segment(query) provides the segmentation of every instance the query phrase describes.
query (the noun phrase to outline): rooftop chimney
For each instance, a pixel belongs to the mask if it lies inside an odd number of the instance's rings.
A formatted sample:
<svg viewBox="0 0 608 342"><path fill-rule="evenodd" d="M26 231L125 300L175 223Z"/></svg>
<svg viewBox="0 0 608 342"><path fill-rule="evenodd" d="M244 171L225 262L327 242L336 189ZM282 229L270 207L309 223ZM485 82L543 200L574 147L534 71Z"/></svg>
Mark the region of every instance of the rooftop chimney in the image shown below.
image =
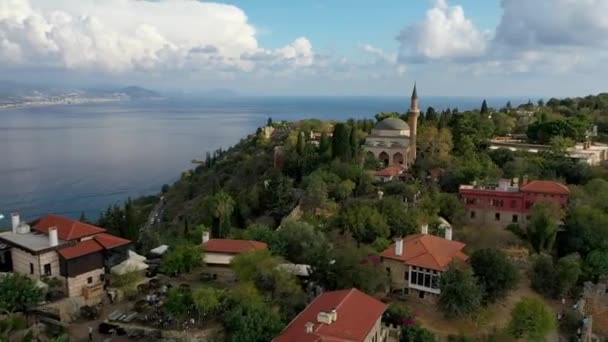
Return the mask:
<svg viewBox="0 0 608 342"><path fill-rule="evenodd" d="M453 231L452 227L448 226L446 226L445 229L445 239L448 240L452 240L452 235Z"/></svg>
<svg viewBox="0 0 608 342"><path fill-rule="evenodd" d="M317 316L317 321L318 323L322 323L330 325L333 321L333 317L331 313L320 311Z"/></svg>
<svg viewBox="0 0 608 342"><path fill-rule="evenodd" d="M378 191L378 197L381 201L382 200L384 193L383 191Z"/></svg>
<svg viewBox="0 0 608 342"><path fill-rule="evenodd" d="M309 334L313 332L314 324L315 323L313 323L309 321L305 323L305 325L306 333Z"/></svg>
<svg viewBox="0 0 608 342"><path fill-rule="evenodd" d="M509 179L500 179L499 182L499 189L504 191L508 190L509 187L511 182Z"/></svg>
<svg viewBox="0 0 608 342"><path fill-rule="evenodd" d="M58 236L57 228L56 227L52 227L48 229L49 239L49 246L52 247L58 246L59 243Z"/></svg>
<svg viewBox="0 0 608 342"><path fill-rule="evenodd" d="M17 233L17 228L20 222L20 217L19 213L12 213L11 215L12 231L13 233Z"/></svg>
<svg viewBox="0 0 608 342"><path fill-rule="evenodd" d="M331 310L332 320L334 322L336 322L338 317L337 311L335 308Z"/></svg>
<svg viewBox="0 0 608 342"><path fill-rule="evenodd" d="M423 224L421 227L421 233L424 234L428 234L428 224Z"/></svg>
<svg viewBox="0 0 608 342"><path fill-rule="evenodd" d="M528 176L526 175L525 174L522 178L521 185L522 187L528 184Z"/></svg>
<svg viewBox="0 0 608 342"><path fill-rule="evenodd" d="M403 239L401 238L397 238L395 244L395 255L400 256L403 254Z"/></svg>
<svg viewBox="0 0 608 342"><path fill-rule="evenodd" d="M203 231L202 236L202 243L206 243L210 239L210 235L209 231Z"/></svg>

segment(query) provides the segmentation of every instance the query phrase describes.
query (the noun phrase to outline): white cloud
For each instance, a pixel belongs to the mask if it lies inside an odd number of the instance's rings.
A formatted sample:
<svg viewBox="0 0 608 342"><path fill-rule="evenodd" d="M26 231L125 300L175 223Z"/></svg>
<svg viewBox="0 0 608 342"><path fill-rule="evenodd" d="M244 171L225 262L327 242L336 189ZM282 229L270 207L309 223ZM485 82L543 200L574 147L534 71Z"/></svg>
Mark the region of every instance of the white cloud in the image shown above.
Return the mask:
<svg viewBox="0 0 608 342"><path fill-rule="evenodd" d="M148 70L155 71L169 69L208 70L253 70L257 63L252 59L242 59L241 56L258 55L268 55L273 65L296 67L311 65L314 55L311 43L305 38L299 38L281 49L267 50L258 46L256 31L243 11L236 6L192 0L162 0L153 2L134 0L0 0L0 63L24 66L32 65L81 70L107 71L117 73L135 70Z"/></svg>
<svg viewBox="0 0 608 342"><path fill-rule="evenodd" d="M603 45L608 43L608 22L605 17L608 12L608 1L602 0L503 0L501 4L503 11L503 16L497 28L496 41L507 45L514 46L536 47L541 46L594 46L599 44Z"/></svg>
<svg viewBox="0 0 608 342"><path fill-rule="evenodd" d="M467 58L479 56L485 53L489 35L480 31L465 15L464 9L460 6L449 6L445 0L437 0L432 8L427 11L423 21L403 29L396 39L400 42L400 59L414 61L461 58Z"/></svg>

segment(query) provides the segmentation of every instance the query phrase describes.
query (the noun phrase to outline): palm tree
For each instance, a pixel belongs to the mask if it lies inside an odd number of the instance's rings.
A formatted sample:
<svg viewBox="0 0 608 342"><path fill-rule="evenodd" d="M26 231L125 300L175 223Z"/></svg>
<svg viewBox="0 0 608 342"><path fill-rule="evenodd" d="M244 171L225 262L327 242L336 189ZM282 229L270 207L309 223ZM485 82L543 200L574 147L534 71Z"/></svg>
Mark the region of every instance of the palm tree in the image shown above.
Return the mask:
<svg viewBox="0 0 608 342"><path fill-rule="evenodd" d="M230 223L230 219L235 208L235 202L230 195L223 191L221 191L212 196L212 214L215 220L216 219L218 223L216 228L217 228L218 237L223 237L227 234L226 229Z"/></svg>

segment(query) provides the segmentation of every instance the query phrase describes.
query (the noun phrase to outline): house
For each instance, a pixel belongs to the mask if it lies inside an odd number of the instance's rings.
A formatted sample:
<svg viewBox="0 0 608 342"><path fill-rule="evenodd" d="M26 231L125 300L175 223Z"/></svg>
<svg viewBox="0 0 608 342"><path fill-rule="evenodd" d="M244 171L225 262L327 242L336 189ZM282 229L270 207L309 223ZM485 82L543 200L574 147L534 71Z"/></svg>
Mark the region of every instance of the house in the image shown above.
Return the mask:
<svg viewBox="0 0 608 342"><path fill-rule="evenodd" d="M591 166L597 166L608 160L608 145L589 141L577 143L566 150L566 156L579 163L587 164ZM491 142L489 147L491 150L502 149L508 149L512 151L522 151L530 153L537 153L550 150L551 146L548 145L532 144L519 139L515 139L511 137L497 137L489 141Z"/></svg>
<svg viewBox="0 0 608 342"><path fill-rule="evenodd" d="M553 202L565 208L568 203L570 191L567 186L555 181L536 180L528 182L525 176L521 182L516 178L512 180L504 179L500 180L498 186L461 185L459 189L459 195L465 206L467 213L467 218L470 223L505 227L510 224L515 223L527 224L530 209L536 202L545 201Z"/></svg>
<svg viewBox="0 0 608 342"><path fill-rule="evenodd" d="M386 183L399 178L403 176L406 169L404 165L398 164L394 164L380 170L375 171L374 174L375 181L381 183Z"/></svg>
<svg viewBox="0 0 608 342"><path fill-rule="evenodd" d="M64 288L64 292L67 297L82 297L86 300L99 301L103 292L105 273L112 267L126 259L131 241L105 233L105 229L64 217L51 214L42 217L28 225L20 220L19 214L12 214L12 231L0 234L0 241L5 247L0 253L0 262L13 272L22 274L34 279L49 278L56 278L62 281Z"/></svg>
<svg viewBox="0 0 608 342"><path fill-rule="evenodd" d="M390 276L392 290L400 290L406 293L415 295L419 298L429 297L434 298L440 294L439 281L440 276L448 267L452 261L467 262L468 256L462 251L466 245L464 243L452 240L452 228L445 227L445 238L428 234L428 226L424 225L422 229L422 233L408 236L398 240L381 253L382 262Z"/></svg>
<svg viewBox="0 0 608 342"><path fill-rule="evenodd" d="M356 342L378 342L385 341L387 337L387 330L381 325L381 318L388 305L356 289L352 289L324 292L314 299L273 341L278 342L310 342L333 341Z"/></svg>
<svg viewBox="0 0 608 342"><path fill-rule="evenodd" d="M204 259L205 264L213 266L229 266L233 258L238 255L244 253L256 250L267 249L267 243L250 240L224 239L210 239L210 235L209 232L203 232L202 246L205 252Z"/></svg>

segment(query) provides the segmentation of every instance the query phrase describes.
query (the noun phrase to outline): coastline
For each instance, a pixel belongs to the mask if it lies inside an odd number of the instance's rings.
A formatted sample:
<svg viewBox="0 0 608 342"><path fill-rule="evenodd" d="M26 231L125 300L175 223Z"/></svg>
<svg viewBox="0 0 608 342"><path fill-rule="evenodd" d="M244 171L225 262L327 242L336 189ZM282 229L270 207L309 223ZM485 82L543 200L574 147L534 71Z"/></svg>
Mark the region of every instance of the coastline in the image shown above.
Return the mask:
<svg viewBox="0 0 608 342"><path fill-rule="evenodd" d="M50 99L27 101L15 103L4 103L0 104L0 110L5 109L10 109L32 107L52 106L61 105L74 105L83 104L100 103L121 102L131 100L127 98L81 98L75 99L71 98L69 99L63 98L61 99Z"/></svg>

